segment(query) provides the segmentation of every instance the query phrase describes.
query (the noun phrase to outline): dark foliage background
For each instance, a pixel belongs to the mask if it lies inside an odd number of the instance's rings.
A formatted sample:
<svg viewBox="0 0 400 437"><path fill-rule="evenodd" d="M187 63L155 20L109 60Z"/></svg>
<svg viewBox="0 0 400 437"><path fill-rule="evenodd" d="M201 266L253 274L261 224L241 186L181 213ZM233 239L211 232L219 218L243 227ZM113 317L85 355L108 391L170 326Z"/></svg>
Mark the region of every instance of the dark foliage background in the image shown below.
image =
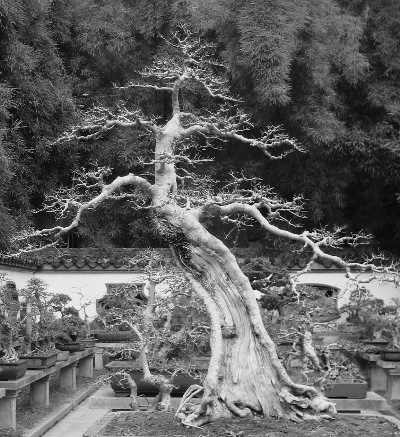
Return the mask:
<svg viewBox="0 0 400 437"><path fill-rule="evenodd" d="M400 249L400 134L400 3L396 0L306 0L298 3L287 0L216 1L210 0L16 0L0 3L0 250L6 250L13 230L32 224L40 227L55 223L53 216L32 213L41 205L46 193L61 185L70 185L75 171L94 164L113 167L113 176L129 172L146 173L138 158L150 156L152 138L140 132L117 131L93 142L54 143L54 139L86 109L99 104L115 109L123 102L127 107L141 106L144 112L154 114L162 120L169 115L168 98L161 92L145 92L132 89L124 94L116 88L138 78L137 72L150 63L154 56L166 47L161 35L168 36L178 23L195 27L216 44L218 55L225 60L234 93L241 96L254 124L251 134L256 135L269 124L279 124L302 144L308 153L292 155L278 163L265 160L258 152L241 145L229 144L229 150L214 151L215 162L198 170L223 180L232 168L259 177L287 198L302 192L306 200L307 218L301 225L305 227L346 225L351 230L363 229L374 234L380 247L399 253ZM86 215L78 235L68 243L89 246L156 246L161 244L151 227L149 213L136 211L132 205L116 201L100 207L97 214ZM250 229L246 239L258 240L262 236ZM188 99L188 109L197 103Z"/></svg>

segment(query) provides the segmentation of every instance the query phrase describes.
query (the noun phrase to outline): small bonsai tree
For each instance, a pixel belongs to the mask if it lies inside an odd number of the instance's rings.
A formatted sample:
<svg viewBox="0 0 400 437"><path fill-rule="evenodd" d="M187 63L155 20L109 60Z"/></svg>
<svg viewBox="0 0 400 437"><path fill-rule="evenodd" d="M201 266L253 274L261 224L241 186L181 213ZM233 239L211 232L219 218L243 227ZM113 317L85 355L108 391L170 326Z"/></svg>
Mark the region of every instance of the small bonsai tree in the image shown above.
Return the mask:
<svg viewBox="0 0 400 437"><path fill-rule="evenodd" d="M36 278L31 278L23 289L20 290L21 302L21 317L19 329L23 339L22 346L22 354L26 355L45 354L49 352L54 352L55 346L55 342L58 332L58 325L56 316L51 302L53 295L48 290L48 284L43 280Z"/></svg>
<svg viewBox="0 0 400 437"><path fill-rule="evenodd" d="M62 293L57 293L52 295L48 303L54 312L58 316L54 321L54 330L56 334L55 339L62 342L67 342L71 340L71 335L84 335L86 330L86 323L80 316L79 310L72 306L67 305L73 300L69 295Z"/></svg>
<svg viewBox="0 0 400 437"><path fill-rule="evenodd" d="M135 339L128 345L124 345L120 353L126 357L139 357L139 364L143 371L143 379L156 387L159 391L153 405L153 409L169 410L171 407L170 396L175 375L179 372L184 372L193 376L196 368L190 358L193 354L198 353L207 348L203 341L209 333L209 327L205 319L198 314L204 314L203 306L192 296L186 280L179 270L170 263L166 266L161 254L154 251L148 251L148 255L151 260L146 269L148 285L148 295L147 302L139 304L135 297L137 293L131 291L134 285L123 285L113 288L109 292L108 310L105 317L109 326L127 325L135 335ZM162 284L165 291L156 295L156 284ZM126 380L129 381L130 375L124 372ZM157 368L157 374L152 373L151 368ZM128 384L133 387L132 380Z"/></svg>

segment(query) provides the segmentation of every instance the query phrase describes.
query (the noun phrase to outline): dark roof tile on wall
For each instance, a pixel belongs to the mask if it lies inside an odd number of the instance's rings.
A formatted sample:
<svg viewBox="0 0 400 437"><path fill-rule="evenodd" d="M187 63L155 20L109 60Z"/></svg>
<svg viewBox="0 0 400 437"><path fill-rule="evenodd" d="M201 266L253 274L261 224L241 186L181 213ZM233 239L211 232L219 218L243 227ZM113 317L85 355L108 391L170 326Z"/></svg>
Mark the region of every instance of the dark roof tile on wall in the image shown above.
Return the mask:
<svg viewBox="0 0 400 437"><path fill-rule="evenodd" d="M16 256L12 256L4 255L0 254L0 265L8 266L26 269L32 270L36 270L38 268L38 264L36 259L26 258L28 257Z"/></svg>
<svg viewBox="0 0 400 437"><path fill-rule="evenodd" d="M140 258L139 254L146 249L128 248L115 248L107 250L92 248L83 248L81 249L44 249L35 253L36 254L31 256L35 258L39 269L46 270L118 270L141 271L148 263L142 261L132 262L132 260ZM169 249L155 249L158 251L169 252Z"/></svg>

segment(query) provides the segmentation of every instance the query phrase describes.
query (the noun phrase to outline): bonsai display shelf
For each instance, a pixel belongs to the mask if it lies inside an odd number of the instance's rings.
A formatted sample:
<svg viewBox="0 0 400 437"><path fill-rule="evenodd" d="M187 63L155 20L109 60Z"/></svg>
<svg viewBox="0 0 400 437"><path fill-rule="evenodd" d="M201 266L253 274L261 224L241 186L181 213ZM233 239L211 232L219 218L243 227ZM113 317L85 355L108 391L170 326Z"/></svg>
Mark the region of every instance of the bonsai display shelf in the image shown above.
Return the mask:
<svg viewBox="0 0 400 437"><path fill-rule="evenodd" d="M65 361L57 362L54 366L40 370L28 370L24 376L14 381L0 381L0 395L2 391L4 394L0 399L0 428L8 427L16 429L16 419L17 399L18 391L26 386L30 386L30 401L32 405L46 407L50 404L49 391L49 381L52 374L59 370L60 372L60 384L62 388L72 391L76 391L76 371L79 363L79 375L86 377L93 378L93 349L87 349L72 355Z"/></svg>
<svg viewBox="0 0 400 437"><path fill-rule="evenodd" d="M95 369L103 369L105 365L109 363L110 362L110 358L107 352L108 349L119 348L123 347L125 343L126 344L130 344L126 342L96 342L94 349L95 357Z"/></svg>
<svg viewBox="0 0 400 437"><path fill-rule="evenodd" d="M400 401L400 362L390 361L385 361L378 358L380 357L374 357L372 361L368 359L367 354L363 354L363 358L369 360L370 386L370 390L377 391L384 393L385 398L389 401Z"/></svg>

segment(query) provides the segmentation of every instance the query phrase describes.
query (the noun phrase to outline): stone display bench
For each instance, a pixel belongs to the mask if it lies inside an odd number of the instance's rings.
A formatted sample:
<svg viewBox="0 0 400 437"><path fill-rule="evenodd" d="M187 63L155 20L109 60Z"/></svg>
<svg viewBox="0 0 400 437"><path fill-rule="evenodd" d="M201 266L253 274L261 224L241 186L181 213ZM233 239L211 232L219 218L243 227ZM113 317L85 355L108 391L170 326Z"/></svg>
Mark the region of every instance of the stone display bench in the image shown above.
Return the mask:
<svg viewBox="0 0 400 437"><path fill-rule="evenodd" d="M115 348L122 347L126 344L130 344L129 343L123 342L96 342L94 349L95 363L95 368L96 370L100 369L104 369L104 365L109 363L110 362L110 358L107 353L107 349L111 349Z"/></svg>
<svg viewBox="0 0 400 437"><path fill-rule="evenodd" d="M388 401L400 401L400 362L388 361L384 361L379 358L376 362L376 366L382 369L381 372L383 371L386 377L387 382L386 385L385 396Z"/></svg>
<svg viewBox="0 0 400 437"><path fill-rule="evenodd" d="M49 389L50 376L57 371L60 371L60 387L72 392L76 391L76 375L78 363L80 376L93 378L93 348L89 348L84 351L71 354L66 361L57 362L54 366L41 370L28 370L24 376L14 381L0 381L0 428L10 427L16 429L16 404L18 391L27 386L30 386L30 401L32 405L39 406L48 407L50 402Z"/></svg>
<svg viewBox="0 0 400 437"><path fill-rule="evenodd" d="M385 398L389 401L400 401L400 362L392 361L384 361L380 359L380 355L368 354L361 354L361 357L369 362L370 374L370 380L371 390L375 392L384 392Z"/></svg>

